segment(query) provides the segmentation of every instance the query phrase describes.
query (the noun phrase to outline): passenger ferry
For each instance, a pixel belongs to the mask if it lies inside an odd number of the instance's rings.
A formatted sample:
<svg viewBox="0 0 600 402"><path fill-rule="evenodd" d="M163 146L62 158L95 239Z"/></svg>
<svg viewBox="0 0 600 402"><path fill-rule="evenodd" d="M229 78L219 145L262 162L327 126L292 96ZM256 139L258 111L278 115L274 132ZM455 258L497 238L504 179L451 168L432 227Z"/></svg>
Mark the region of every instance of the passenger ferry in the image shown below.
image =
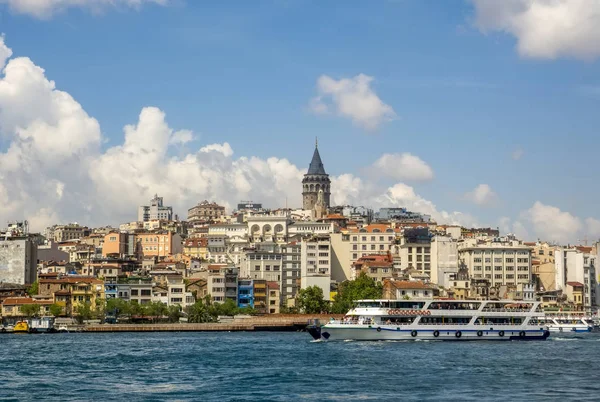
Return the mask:
<svg viewBox="0 0 600 402"><path fill-rule="evenodd" d="M316 319L308 325L307 330L315 340L366 340L370 341L381 340L544 340L551 334L543 322L544 314L539 302L517 302L508 300L359 300L341 321L332 319L322 326Z"/></svg>
<svg viewBox="0 0 600 402"><path fill-rule="evenodd" d="M585 318L584 317L570 316L551 316L547 315L539 321L545 324L551 332L570 333L574 333L591 332L593 329L593 323Z"/></svg>

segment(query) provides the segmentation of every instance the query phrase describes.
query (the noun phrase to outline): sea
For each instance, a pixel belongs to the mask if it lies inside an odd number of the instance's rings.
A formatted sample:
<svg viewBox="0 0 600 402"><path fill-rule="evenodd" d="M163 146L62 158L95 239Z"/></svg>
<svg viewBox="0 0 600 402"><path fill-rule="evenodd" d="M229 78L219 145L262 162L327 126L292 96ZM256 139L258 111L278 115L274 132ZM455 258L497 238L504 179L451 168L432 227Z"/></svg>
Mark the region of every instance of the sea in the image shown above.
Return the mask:
<svg viewBox="0 0 600 402"><path fill-rule="evenodd" d="M98 333L0 334L0 400L29 401L34 400L57 401L337 401L352 400L397 401L600 401L600 334L552 335L547 341L471 342L433 341L369 342L316 342L305 332L246 332L174 333Z"/></svg>

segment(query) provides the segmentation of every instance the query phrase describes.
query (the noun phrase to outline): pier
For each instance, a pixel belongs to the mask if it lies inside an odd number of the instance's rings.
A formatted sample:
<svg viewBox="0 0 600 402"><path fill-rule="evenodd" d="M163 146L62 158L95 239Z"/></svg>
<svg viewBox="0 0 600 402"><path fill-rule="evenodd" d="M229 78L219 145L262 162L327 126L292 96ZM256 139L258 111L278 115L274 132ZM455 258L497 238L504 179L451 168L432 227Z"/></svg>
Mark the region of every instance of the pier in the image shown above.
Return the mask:
<svg viewBox="0 0 600 402"><path fill-rule="evenodd" d="M336 314L303 314L291 315L280 315L233 319L227 322L205 323L176 323L154 324L97 324L81 326L80 330L87 332L212 332L223 331L227 332L242 331L295 331L304 329L310 319L318 319L325 322L331 318L340 319L344 315Z"/></svg>

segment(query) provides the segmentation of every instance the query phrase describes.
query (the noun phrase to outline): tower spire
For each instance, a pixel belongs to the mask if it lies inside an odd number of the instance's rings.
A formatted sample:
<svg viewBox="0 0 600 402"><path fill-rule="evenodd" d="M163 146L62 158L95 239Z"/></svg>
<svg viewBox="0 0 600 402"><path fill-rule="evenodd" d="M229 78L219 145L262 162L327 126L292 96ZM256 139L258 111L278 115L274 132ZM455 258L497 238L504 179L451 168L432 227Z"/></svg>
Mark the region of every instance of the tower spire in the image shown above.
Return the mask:
<svg viewBox="0 0 600 402"><path fill-rule="evenodd" d="M318 148L318 137L315 137L315 148Z"/></svg>

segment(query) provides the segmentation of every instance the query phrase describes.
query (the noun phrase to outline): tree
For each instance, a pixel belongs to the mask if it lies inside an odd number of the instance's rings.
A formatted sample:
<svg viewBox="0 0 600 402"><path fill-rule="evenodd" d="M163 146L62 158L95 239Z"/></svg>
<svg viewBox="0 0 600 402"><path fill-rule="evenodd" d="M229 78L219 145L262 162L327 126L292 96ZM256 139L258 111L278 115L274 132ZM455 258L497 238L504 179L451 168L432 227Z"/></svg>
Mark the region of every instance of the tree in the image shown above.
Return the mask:
<svg viewBox="0 0 600 402"><path fill-rule="evenodd" d="M377 283L374 279L369 277L366 273L362 272L355 280L342 282L338 288L338 292L334 298L332 309L332 313L345 314L352 308L354 300L369 299L381 299L383 294L383 286Z"/></svg>
<svg viewBox="0 0 600 402"><path fill-rule="evenodd" d="M39 284L37 280L27 289L27 293L29 296L36 295L37 295L39 291Z"/></svg>
<svg viewBox="0 0 600 402"><path fill-rule="evenodd" d="M83 323L83 321L92 319L93 313L92 308L90 302L86 302L82 304L80 304L75 308L75 312L77 316L77 319L79 323Z"/></svg>
<svg viewBox="0 0 600 402"><path fill-rule="evenodd" d="M106 315L111 315L116 318L121 315L130 315L130 305L125 300L118 298L111 298L107 300L106 305L105 311Z"/></svg>
<svg viewBox="0 0 600 402"><path fill-rule="evenodd" d="M49 310L50 314L55 317L57 317L61 315L63 311L63 307L55 303L51 305L50 304Z"/></svg>
<svg viewBox="0 0 600 402"><path fill-rule="evenodd" d="M169 310L166 304L163 303L158 301L154 301L156 302L150 302L152 303L146 305L148 316L149 314L152 318L153 322L157 322L156 321L164 316L168 316L169 314Z"/></svg>
<svg viewBox="0 0 600 402"><path fill-rule="evenodd" d="M298 299L298 305L299 309L308 314L316 314L321 313L327 311L328 303L324 300L323 291L320 287L316 286L312 286L300 290L297 297Z"/></svg>
<svg viewBox="0 0 600 402"><path fill-rule="evenodd" d="M191 306L187 307L186 311L188 318L188 322L193 323L215 322L216 316L212 316L210 309L210 299L206 300L199 299L196 303Z"/></svg>
<svg viewBox="0 0 600 402"><path fill-rule="evenodd" d="M178 305L170 305L172 306L168 306L167 312L167 316L168 316L170 322L178 322L180 317L181 317L181 307Z"/></svg>
<svg viewBox="0 0 600 402"><path fill-rule="evenodd" d="M213 303L210 308L211 314L216 317L219 316L233 316L239 313L239 309L237 305L234 301L230 299L226 299L224 303Z"/></svg>
<svg viewBox="0 0 600 402"><path fill-rule="evenodd" d="M29 318L33 317L38 315L40 311L40 305L36 304L24 304L26 305L22 305L20 310L23 314Z"/></svg>

